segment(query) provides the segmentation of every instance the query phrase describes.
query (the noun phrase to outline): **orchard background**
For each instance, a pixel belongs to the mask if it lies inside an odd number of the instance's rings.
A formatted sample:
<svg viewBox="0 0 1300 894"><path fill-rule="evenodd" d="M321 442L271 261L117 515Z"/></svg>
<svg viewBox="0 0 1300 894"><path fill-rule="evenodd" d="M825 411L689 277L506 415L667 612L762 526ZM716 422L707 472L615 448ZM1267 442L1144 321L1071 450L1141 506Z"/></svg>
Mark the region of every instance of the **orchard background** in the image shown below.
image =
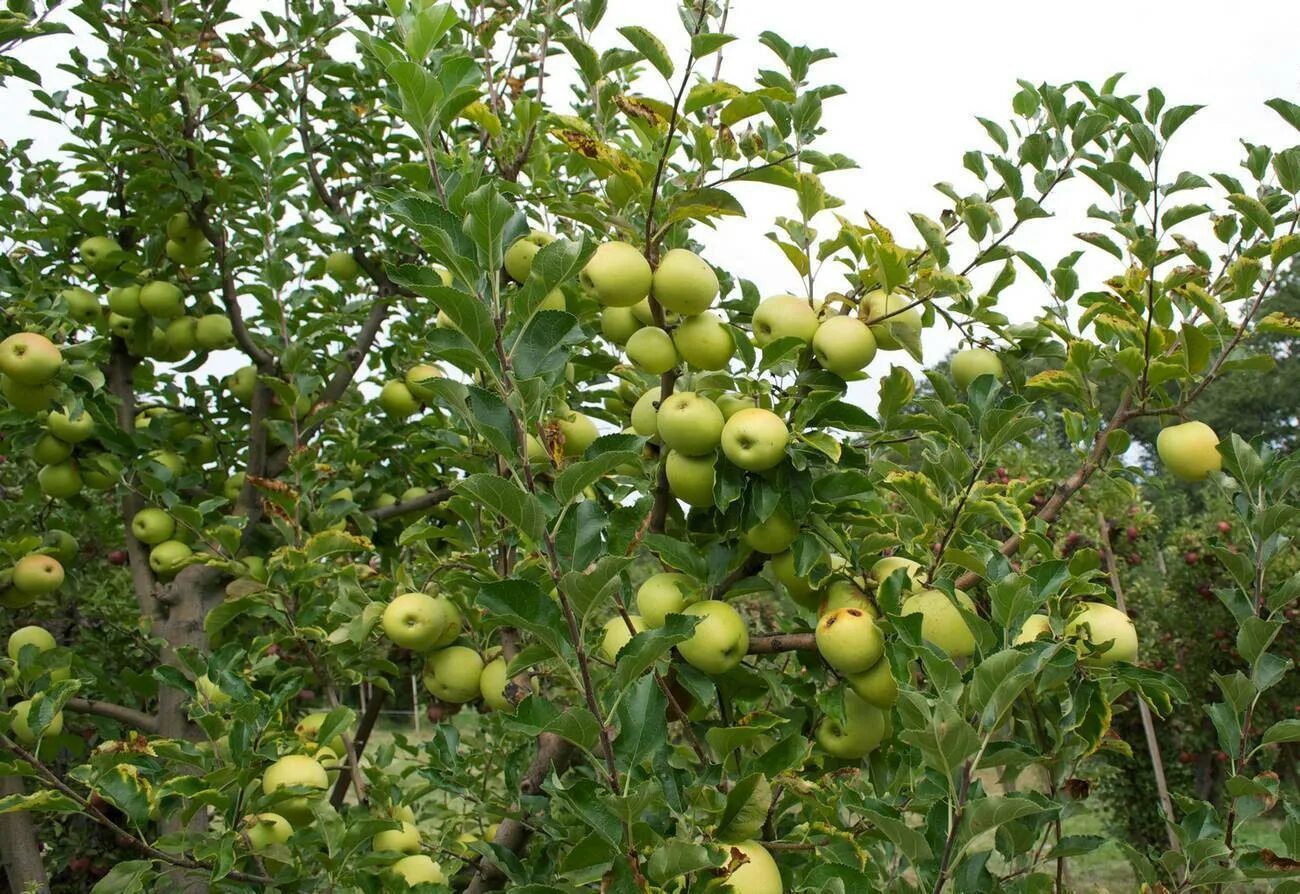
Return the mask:
<svg viewBox="0 0 1300 894"><path fill-rule="evenodd" d="M832 55L761 30L737 71L726 3L683 5L671 46L640 24L601 29L604 2L338 3L292 0L265 9L163 1L10 5L0 19L0 75L31 86L35 118L63 132L57 154L20 140L0 147L5 255L0 271L1 598L8 641L1 734L0 856L12 891L693 891L836 891L1299 890L1296 486L1295 336L1300 333L1299 104L1261 95L1286 142L1274 150L1243 132L1240 156L1188 171L1171 150L1199 110L1128 78L1015 85L1011 103L978 108L981 146L952 152L936 197L894 229L835 195L857 162L825 146L824 109L855 101L821 75ZM704 249L699 237L724 220L744 217L789 266L774 282L754 277L743 240ZM45 92L33 65L66 13L86 36L59 66L73 87ZM1013 323L1000 304L1028 282L1042 311ZM757 188L782 210L758 217L737 198ZM924 355L937 330L958 341L949 357ZM1065 188L1090 193L1088 204L1055 214Z"/></svg>

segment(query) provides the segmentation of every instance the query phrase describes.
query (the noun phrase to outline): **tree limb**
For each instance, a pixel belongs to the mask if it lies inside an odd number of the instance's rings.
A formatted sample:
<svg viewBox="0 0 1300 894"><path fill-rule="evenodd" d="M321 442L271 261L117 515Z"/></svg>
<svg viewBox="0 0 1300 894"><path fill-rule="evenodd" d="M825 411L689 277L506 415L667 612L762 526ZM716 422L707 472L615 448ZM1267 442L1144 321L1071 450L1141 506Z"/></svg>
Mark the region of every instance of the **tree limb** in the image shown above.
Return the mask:
<svg viewBox="0 0 1300 894"><path fill-rule="evenodd" d="M71 712L100 716L115 720L126 726L135 728L142 732L153 734L157 732L158 726L157 717L142 711L113 703L90 699L70 698L64 707Z"/></svg>

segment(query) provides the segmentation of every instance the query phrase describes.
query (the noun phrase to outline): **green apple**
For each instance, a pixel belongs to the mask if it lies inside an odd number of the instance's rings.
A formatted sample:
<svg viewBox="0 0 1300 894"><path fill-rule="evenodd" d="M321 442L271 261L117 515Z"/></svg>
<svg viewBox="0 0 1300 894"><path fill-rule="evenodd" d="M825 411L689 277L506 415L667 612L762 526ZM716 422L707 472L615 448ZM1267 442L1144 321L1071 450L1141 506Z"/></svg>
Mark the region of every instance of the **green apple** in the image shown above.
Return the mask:
<svg viewBox="0 0 1300 894"><path fill-rule="evenodd" d="M31 747L38 743L38 737L29 724L30 712L33 704L31 700L24 700L15 704L12 709L13 714L10 732L23 745ZM41 734L41 738L60 735L63 728L63 712L58 710Z"/></svg>
<svg viewBox="0 0 1300 894"><path fill-rule="evenodd" d="M724 868L727 872L725 880L729 888L736 894L783 894L784 890L782 878L778 866L768 850L755 840L728 845L728 862ZM737 851L743 854L744 860L736 859L733 854Z"/></svg>
<svg viewBox="0 0 1300 894"><path fill-rule="evenodd" d="M378 398L379 406L386 415L395 420L399 421L405 419L418 412L421 405L403 381L390 380L383 385Z"/></svg>
<svg viewBox="0 0 1300 894"><path fill-rule="evenodd" d="M63 441L72 444L80 443L86 440L94 433L95 427L94 421L88 412L82 411L77 416L70 416L67 410L53 410L46 419L46 425L51 434Z"/></svg>
<svg viewBox="0 0 1300 894"><path fill-rule="evenodd" d="M165 253L170 260L183 267L196 267L203 263L210 254L212 249L211 245L202 234L197 234L193 237L185 240L178 240L168 239L165 244Z"/></svg>
<svg viewBox="0 0 1300 894"><path fill-rule="evenodd" d="M0 342L0 371L17 384L28 387L37 387L45 385L55 378L61 368L63 361L60 349L44 335L32 331L12 334Z"/></svg>
<svg viewBox="0 0 1300 894"><path fill-rule="evenodd" d="M903 601L901 615L922 614L922 637L953 658L970 657L975 651L976 645L974 636L962 614L945 593L934 588L913 593ZM975 605L964 592L957 590L956 598L968 611L975 612Z"/></svg>
<svg viewBox="0 0 1300 894"><path fill-rule="evenodd" d="M602 636L600 648L601 655L609 662L615 663L619 653L630 641L635 633L640 633L647 629L645 621L638 615L629 615L633 630L629 631L627 621L620 615L615 615L606 622L602 629Z"/></svg>
<svg viewBox="0 0 1300 894"><path fill-rule="evenodd" d="M163 346L166 359L183 358L193 353L198 343L197 334L200 321L194 317L182 316L170 321L164 331L164 342Z"/></svg>
<svg viewBox="0 0 1300 894"><path fill-rule="evenodd" d="M111 454L99 452L85 456L79 463L79 469L85 486L95 490L108 490L114 487L121 478L122 470L122 464Z"/></svg>
<svg viewBox="0 0 1300 894"><path fill-rule="evenodd" d="M167 238L177 241L184 241L195 238L200 233L190 218L188 212L183 210L174 213L168 220L165 226L165 231Z"/></svg>
<svg viewBox="0 0 1300 894"><path fill-rule="evenodd" d="M880 290L874 290L866 295L860 307L860 315L864 317L875 338L877 347L882 350L901 350L910 344L919 351L922 317L919 308L908 306L913 303L908 297L897 293L886 294Z"/></svg>
<svg viewBox="0 0 1300 894"><path fill-rule="evenodd" d="M1194 420L1166 427L1158 433L1156 445L1158 455L1169 472L1181 480L1191 482L1204 480L1211 472L1222 470L1222 457L1217 448L1219 438L1212 428L1203 422Z"/></svg>
<svg viewBox="0 0 1300 894"><path fill-rule="evenodd" d="M543 231L533 230L528 234L515 241L506 251L504 257L504 266L508 275L517 282L522 283L526 281L531 271L533 261L537 253L545 246L555 241L556 236Z"/></svg>
<svg viewBox="0 0 1300 894"><path fill-rule="evenodd" d="M798 535L799 527L783 509L777 509L771 516L747 530L743 536L743 540L752 550L769 555L776 555L789 549Z"/></svg>
<svg viewBox="0 0 1300 894"><path fill-rule="evenodd" d="M382 626L385 633L392 642L401 647L423 652L435 647L453 620L446 609L450 602L421 592L408 592L396 596L389 603L382 616Z"/></svg>
<svg viewBox="0 0 1300 894"><path fill-rule="evenodd" d="M428 856L420 854L403 857L391 866L392 873L402 879L408 888L423 884L447 884L448 880L438 863Z"/></svg>
<svg viewBox="0 0 1300 894"><path fill-rule="evenodd" d="M645 325L635 317L633 309L622 307L606 307L600 313L600 324L601 332L605 339L615 345L622 346L639 330Z"/></svg>
<svg viewBox="0 0 1300 894"><path fill-rule="evenodd" d="M796 573L795 558L792 551L787 550L771 557L768 561L768 566L776 580L783 586L787 594L798 604L806 608L817 608L817 592L810 582Z"/></svg>
<svg viewBox="0 0 1300 894"><path fill-rule="evenodd" d="M654 443L658 443L658 404L660 400L661 389L657 386L648 389L638 398L633 406L630 416L632 427L638 435L651 439Z"/></svg>
<svg viewBox="0 0 1300 894"><path fill-rule="evenodd" d="M567 310L567 300L563 291L558 288L554 288L537 304L536 311L543 311L550 310L563 311Z"/></svg>
<svg viewBox="0 0 1300 894"><path fill-rule="evenodd" d="M439 604L440 609L449 618L446 627L435 645L435 648L442 648L453 644L460 636L463 625L463 620L460 610L453 601L443 594L439 594L434 597Z"/></svg>
<svg viewBox="0 0 1300 894"><path fill-rule="evenodd" d="M325 262L325 273L339 282L350 282L356 279L360 272L360 266L351 253L341 250L337 250L328 255Z"/></svg>
<svg viewBox="0 0 1300 894"><path fill-rule="evenodd" d="M539 465L551 463L552 457L541 440L532 434L527 434L526 438L527 448L527 458L530 465Z"/></svg>
<svg viewBox="0 0 1300 894"><path fill-rule="evenodd" d="M1134 626L1127 614L1110 605L1094 602L1083 602L1080 610L1070 618L1065 629L1066 636L1076 640L1076 647L1084 664L1099 667L1106 667L1119 662L1136 663L1138 652L1138 637Z"/></svg>
<svg viewBox="0 0 1300 894"><path fill-rule="evenodd" d="M173 538L175 531L175 523L173 519L165 510L154 507L148 507L137 512L131 521L131 530L136 539L147 545L153 546Z"/></svg>
<svg viewBox="0 0 1300 894"><path fill-rule="evenodd" d="M590 294L603 306L630 307L649 296L653 275L649 263L636 247L626 242L612 241L599 245L580 274L580 281Z"/></svg>
<svg viewBox="0 0 1300 894"><path fill-rule="evenodd" d="M74 562L78 556L79 545L76 539L69 533L60 529L46 529L46 531L42 537L42 546L41 551L66 565Z"/></svg>
<svg viewBox="0 0 1300 894"><path fill-rule="evenodd" d="M862 673L879 661L884 653L884 639L871 614L860 608L850 606L829 611L820 618L815 631L815 641L819 652L830 666L844 674Z"/></svg>
<svg viewBox="0 0 1300 894"><path fill-rule="evenodd" d="M13 408L24 413L33 414L47 408L57 395L57 389L51 385L37 386L26 386L16 382L5 375L0 375L0 391Z"/></svg>
<svg viewBox="0 0 1300 894"><path fill-rule="evenodd" d="M1011 645L1020 645L1033 642L1045 636L1051 636L1051 628L1049 616L1042 614L1033 614L1026 619Z"/></svg>
<svg viewBox="0 0 1300 894"><path fill-rule="evenodd" d="M280 758L265 771L262 781L262 793L273 801L279 812L291 822L300 823L309 822L312 816L311 807L313 801L322 799L330 784L326 770L315 758L305 755L291 754ZM310 789L311 794L287 796L278 793L285 789Z"/></svg>
<svg viewBox="0 0 1300 894"><path fill-rule="evenodd" d="M725 419L730 420L734 415L742 410L756 408L760 406L758 399L753 395L731 392L727 392L716 398L715 402L723 412Z"/></svg>
<svg viewBox="0 0 1300 894"><path fill-rule="evenodd" d="M868 703L886 712L898 701L898 686L889 661L885 656L874 665L863 672L845 675L845 680L849 687L861 698Z"/></svg>
<svg viewBox="0 0 1300 894"><path fill-rule="evenodd" d="M68 499L79 493L82 487L82 482L77 464L72 459L60 463L48 465L40 469L37 476L39 487L43 494L52 499Z"/></svg>
<svg viewBox="0 0 1300 894"><path fill-rule="evenodd" d="M830 717L824 717L817 727L816 739L819 746L834 757L850 760L861 759L877 747L889 733L888 714L862 699L851 689L846 689L844 693L845 723L841 724Z"/></svg>
<svg viewBox="0 0 1300 894"><path fill-rule="evenodd" d="M951 375L959 388L965 390L981 375L992 375L995 379L1002 380L1005 374L1001 360L995 352L982 348L973 348L956 352L951 359L949 365Z"/></svg>
<svg viewBox="0 0 1300 894"><path fill-rule="evenodd" d="M556 414L554 421L563 437L563 455L567 457L580 457L600 435L598 428L590 418L574 411Z"/></svg>
<svg viewBox="0 0 1300 894"><path fill-rule="evenodd" d="M375 851L384 851L410 854L418 852L421 846L421 837L418 827L411 821L401 820L399 829L390 829L376 834L372 840L372 846Z"/></svg>
<svg viewBox="0 0 1300 894"><path fill-rule="evenodd" d="M186 467L183 457L173 451L165 450L156 450L147 454L147 459L161 466L170 472L173 478L178 477L184 474Z"/></svg>
<svg viewBox="0 0 1300 894"><path fill-rule="evenodd" d="M251 403L257 385L258 373L255 367L250 365L239 368L225 379L226 388L235 399L246 406Z"/></svg>
<svg viewBox="0 0 1300 894"><path fill-rule="evenodd" d="M52 650L56 647L56 642L52 634L43 628L35 625L30 625L15 630L10 636L7 643L7 654L14 662L19 662L22 651L25 647L30 646L36 649L39 654Z"/></svg>
<svg viewBox="0 0 1300 894"><path fill-rule="evenodd" d="M265 852L274 846L286 844L294 831L293 826L280 814L267 812L244 817L242 825L242 833L250 850L256 853Z"/></svg>
<svg viewBox="0 0 1300 894"><path fill-rule="evenodd" d="M823 590L820 608L820 616L839 609L852 607L862 610L874 618L878 615L862 588L853 581L843 578L837 578L829 583Z"/></svg>
<svg viewBox="0 0 1300 894"><path fill-rule="evenodd" d="M820 323L817 312L808 300L790 295L778 295L764 299L755 310L752 320L752 328L755 344L761 348L781 338L794 337L806 342L811 341Z"/></svg>
<svg viewBox="0 0 1300 894"><path fill-rule="evenodd" d="M480 691L484 704L492 710L508 713L513 713L515 706L506 695L506 688L509 684L508 669L508 664L505 658L498 656L490 661L485 665L479 681Z"/></svg>
<svg viewBox="0 0 1300 894"><path fill-rule="evenodd" d="M871 362L877 351L875 338L870 329L858 319L844 315L833 315L819 326L812 340L814 355L822 367L842 377L862 371Z"/></svg>
<svg viewBox="0 0 1300 894"><path fill-rule="evenodd" d="M630 310L634 318L644 326L657 325L654 318L654 312L649 298L645 298L633 305ZM680 315L661 309L664 316L665 323L672 323L680 319Z"/></svg>
<svg viewBox="0 0 1300 894"><path fill-rule="evenodd" d="M673 497L695 508L708 508L715 505L714 491L717 455L715 450L700 456L688 456L672 449L667 455L665 462L665 471L670 492Z"/></svg>
<svg viewBox="0 0 1300 894"><path fill-rule="evenodd" d="M667 615L683 612L686 607L698 600L700 587L694 579L687 575L674 572L659 572L647 578L638 589L636 595L636 604L640 617L648 628L658 628L663 626Z"/></svg>
<svg viewBox="0 0 1300 894"><path fill-rule="evenodd" d="M662 256L652 278L652 293L661 306L667 310L689 316L701 314L709 308L718 294L719 282L716 273L710 265L693 252L679 247L669 251Z"/></svg>
<svg viewBox="0 0 1300 894"><path fill-rule="evenodd" d="M444 377L444 373L438 366L431 364L416 364L405 371L404 382L411 395L418 400L425 402L433 400L436 395L436 391L432 386L433 382Z"/></svg>
<svg viewBox="0 0 1300 894"><path fill-rule="evenodd" d="M322 746L319 740L319 732L328 716L328 712L312 712L302 717L295 726L294 731L307 753L311 753L322 747L327 748L336 755L343 755L346 751L346 747L341 734L333 737Z"/></svg>
<svg viewBox="0 0 1300 894"><path fill-rule="evenodd" d="M710 312L706 311L696 315L687 317L675 329L672 338L678 354L689 365L700 370L723 370L727 368L735 351L735 342L730 331L717 316Z"/></svg>
<svg viewBox="0 0 1300 894"><path fill-rule="evenodd" d="M789 431L781 417L767 409L753 407L738 411L726 421L721 437L721 443L724 454L735 465L747 471L762 472L773 468L784 460L786 447L789 440Z"/></svg>
<svg viewBox="0 0 1300 894"><path fill-rule="evenodd" d="M140 303L140 287L135 285L117 287L110 289L108 293L108 305L110 312L132 321L145 315L145 311Z"/></svg>
<svg viewBox="0 0 1300 894"><path fill-rule="evenodd" d="M253 580L263 582L267 581L266 565L266 561L263 557L250 555L242 558L240 561L245 570L245 576Z"/></svg>
<svg viewBox="0 0 1300 894"><path fill-rule="evenodd" d="M919 562L899 556L889 556L877 560L870 569L869 575L878 585L883 583L898 569L904 569L907 579L904 590L914 590L921 586L925 573L925 569Z"/></svg>
<svg viewBox="0 0 1300 894"><path fill-rule="evenodd" d="M33 446L31 453L32 458L35 463L43 466L54 465L65 462L72 456L73 446L46 432L40 436Z"/></svg>
<svg viewBox="0 0 1300 894"><path fill-rule="evenodd" d="M656 428L660 439L665 446L687 456L702 456L713 452L720 444L724 421L722 413L712 401L693 392L683 391L674 393L660 403L657 418Z"/></svg>
<svg viewBox="0 0 1300 894"><path fill-rule="evenodd" d="M60 295L67 306L67 314L69 318L84 325L94 324L102 318L102 308L97 297L92 293L83 288L73 287L62 291Z"/></svg>
<svg viewBox="0 0 1300 894"><path fill-rule="evenodd" d="M186 565L193 554L189 546L178 540L165 540L152 548L149 557L149 563L152 570L160 579L167 580L175 576Z"/></svg>
<svg viewBox="0 0 1300 894"><path fill-rule="evenodd" d="M196 693L203 702L211 706L217 706L229 704L232 700L231 696L223 691L217 683L206 673L197 677L195 681Z"/></svg>
<svg viewBox="0 0 1300 894"><path fill-rule="evenodd" d="M195 341L199 347L205 350L221 350L233 348L236 343L230 318L222 314L205 314L197 319L194 333Z"/></svg>
<svg viewBox="0 0 1300 894"><path fill-rule="evenodd" d="M655 327L645 327L638 330L628 339L625 350L629 361L642 371L655 375L663 374L678 365L679 358L671 336L663 330Z"/></svg>
<svg viewBox="0 0 1300 894"><path fill-rule="evenodd" d="M156 280L145 284L140 290L139 299L142 309L151 316L157 318L173 318L181 316L184 312L184 295L180 288L173 283L166 281Z"/></svg>
<svg viewBox="0 0 1300 894"><path fill-rule="evenodd" d="M466 646L451 645L431 654L426 662L422 679L427 690L439 700L454 704L468 702L480 696L481 692L480 681L485 665L478 652Z"/></svg>
<svg viewBox="0 0 1300 894"><path fill-rule="evenodd" d="M217 445L215 439L208 435L198 434L186 439L183 445L187 462L200 466L215 462L218 457Z"/></svg>
<svg viewBox="0 0 1300 894"><path fill-rule="evenodd" d="M95 236L85 239L80 245L79 250L83 263L93 272L101 275L112 272L120 265L122 258L116 257L122 253L122 248L116 240L105 236Z"/></svg>
<svg viewBox="0 0 1300 894"><path fill-rule="evenodd" d="M702 619L695 628L691 638L678 644L677 649L682 658L699 670L712 675L724 674L739 665L747 653L749 644L749 635L745 622L736 609L726 602L714 600L707 600L687 606L682 613Z"/></svg>

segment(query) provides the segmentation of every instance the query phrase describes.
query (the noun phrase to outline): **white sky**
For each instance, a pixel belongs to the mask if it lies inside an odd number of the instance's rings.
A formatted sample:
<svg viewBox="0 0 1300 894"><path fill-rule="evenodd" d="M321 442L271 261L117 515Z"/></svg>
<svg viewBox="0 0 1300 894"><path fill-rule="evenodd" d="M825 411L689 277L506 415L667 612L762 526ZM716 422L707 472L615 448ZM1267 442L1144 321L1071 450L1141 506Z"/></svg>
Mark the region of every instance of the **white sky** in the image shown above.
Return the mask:
<svg viewBox="0 0 1300 894"><path fill-rule="evenodd" d="M1177 4L1095 0L1084 8L1026 0L980 3L939 0L925 4L851 2L843 0L734 0L727 30L740 38L726 47L722 77L748 86L748 75L760 67L779 67L773 55L756 42L761 30L775 30L791 43L830 48L838 57L814 68L815 81L844 85L848 93L829 102L822 122L829 132L818 148L855 157L862 168L832 176L829 188L847 202L839 212L857 220L865 208L893 229L899 240L920 244L906 213L919 210L936 219L945 201L931 186L942 179L955 183L960 192L974 191L975 181L960 167L963 150L992 147L974 116L1006 120L1018 76L1034 82L1085 79L1097 85L1116 70L1128 72L1120 87L1138 94L1157 84L1170 104L1199 103L1208 106L1178 132L1163 169L1239 172L1240 138L1281 148L1300 142L1300 135L1261 103L1276 95L1300 102L1300 4L1271 0L1238 0L1230 5L1209 0L1186 0ZM793 213L792 193L751 183L735 189L750 218L724 220L717 232L699 231L711 261L757 283L764 294L798 289L797 276L765 235L774 216ZM1051 267L1059 257L1084 245L1069 234L1102 228L1083 213L1101 195L1083 178L1060 187L1049 207L1058 217L1025 225L1016 242ZM596 36L597 50L623 42L614 27L639 23L661 36L680 66L687 40L672 0L609 0L609 11ZM56 152L61 136L52 126L25 118L31 96L13 79L3 93L0 140L36 137L40 155ZM48 75L47 88L62 86L67 79L54 69L72 40L49 37L27 46L22 58ZM1045 298L1031 274L1023 270L1015 286L1003 294L1003 309L1014 321L1032 317ZM927 360L938 360L956 339L940 325L925 334ZM1102 261L1091 265L1080 264L1084 290L1113 271ZM651 71L641 89L667 99L668 87ZM905 354L893 353L873 364L873 370L904 362ZM1186 201L1213 201L1209 195L1184 194ZM838 284L828 275L818 283L830 291Z"/></svg>

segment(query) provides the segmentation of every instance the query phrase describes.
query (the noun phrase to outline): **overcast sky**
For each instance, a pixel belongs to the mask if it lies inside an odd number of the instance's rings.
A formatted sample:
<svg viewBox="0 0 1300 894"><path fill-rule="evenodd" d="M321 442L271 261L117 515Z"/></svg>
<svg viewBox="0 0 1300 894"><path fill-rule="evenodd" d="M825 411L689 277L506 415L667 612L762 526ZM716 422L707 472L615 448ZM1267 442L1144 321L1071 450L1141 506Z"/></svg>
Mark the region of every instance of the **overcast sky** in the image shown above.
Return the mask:
<svg viewBox="0 0 1300 894"><path fill-rule="evenodd" d="M1241 157L1239 137L1281 148L1300 142L1300 136L1261 103L1276 95L1300 102L1300 4L1281 0L1185 0L1176 4L1102 0L1079 6L1023 0L982 3L936 0L925 4L852 2L843 0L734 0L727 29L740 38L726 47L722 77L747 86L757 67L776 67L775 58L756 41L760 31L774 30L790 43L830 48L838 57L813 69L815 79L845 86L848 95L829 101L823 121L829 132L819 149L853 156L862 167L831 177L831 190L847 202L839 212L859 221L867 208L902 240L920 244L906 213L918 210L937 218L944 201L931 185L944 179L972 192L976 183L960 166L964 149L991 147L974 116L1007 119L1017 78L1057 83L1078 78L1098 84L1115 71L1128 72L1120 87L1139 94L1158 84L1171 104L1198 103L1208 106L1179 132L1166 159L1165 170L1238 171ZM790 193L770 187L743 184L737 192L750 218L726 220L715 233L701 232L712 261L758 283L765 294L799 288L796 275L765 235L774 216L794 213ZM1083 178L1060 189L1050 208L1058 217L1024 227L1020 244L1048 264L1082 245L1071 233L1098 228L1083 212L1100 195ZM610 9L595 38L599 50L623 42L615 27L635 22L656 32L680 61L687 41L673 0L609 0ZM43 155L56 151L61 136L48 125L25 118L30 95L12 79L4 93L0 140L34 136ZM27 62L48 75L48 88L64 84L55 67L72 42L56 37L31 44L22 52ZM1023 273L1002 304L1014 321L1032 317L1045 298L1030 274ZM926 359L938 359L956 340L941 325L926 335ZM1101 261L1081 268L1085 287L1113 271ZM668 87L651 72L643 91L667 99ZM830 291L837 283L828 275L823 284Z"/></svg>

